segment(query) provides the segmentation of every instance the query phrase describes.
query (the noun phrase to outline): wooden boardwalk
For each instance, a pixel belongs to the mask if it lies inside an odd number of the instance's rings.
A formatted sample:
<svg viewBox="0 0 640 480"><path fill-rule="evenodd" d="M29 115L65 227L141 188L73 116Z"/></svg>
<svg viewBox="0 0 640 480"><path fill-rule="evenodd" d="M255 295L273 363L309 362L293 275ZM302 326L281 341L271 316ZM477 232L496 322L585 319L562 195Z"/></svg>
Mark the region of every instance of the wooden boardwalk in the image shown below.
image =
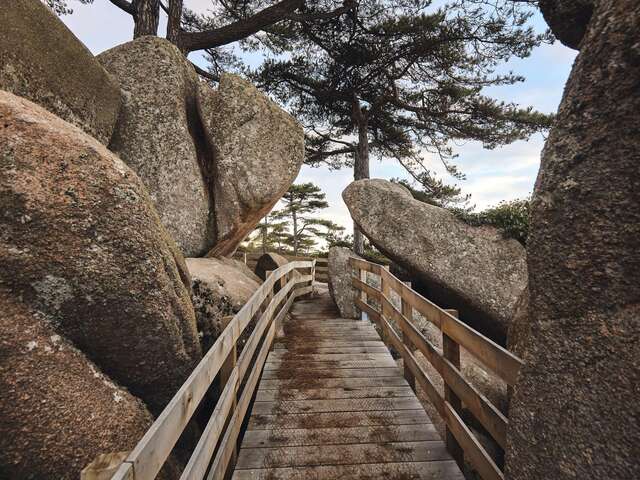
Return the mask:
<svg viewBox="0 0 640 480"><path fill-rule="evenodd" d="M406 380L371 323L365 321L341 319L328 294L324 293L314 299L295 302L291 314L291 319L284 324L285 335L277 340L268 356L239 453L233 476L236 480L259 479L265 480L294 479L306 480L335 479L396 479L462 480L463 476Z"/></svg>

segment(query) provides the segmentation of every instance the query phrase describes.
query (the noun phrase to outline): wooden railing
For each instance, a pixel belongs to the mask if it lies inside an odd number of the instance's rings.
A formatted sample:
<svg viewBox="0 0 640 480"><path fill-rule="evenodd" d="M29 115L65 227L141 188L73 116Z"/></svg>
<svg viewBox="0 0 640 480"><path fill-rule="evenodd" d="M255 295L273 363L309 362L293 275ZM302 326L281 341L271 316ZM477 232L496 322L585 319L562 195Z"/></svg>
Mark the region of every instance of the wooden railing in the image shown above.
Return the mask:
<svg viewBox="0 0 640 480"><path fill-rule="evenodd" d="M181 480L199 480L205 477L209 480L223 479L228 469L233 466L237 452L237 443L241 427L273 340L283 319L295 298L312 292L316 262L296 261L287 264L270 273L266 280L239 312L233 317L220 336L137 445L120 466L112 479L117 480L149 480L154 479L170 455L175 445L201 401L217 377L219 381L220 394L212 414L181 476ZM258 317L253 330L239 356L237 345L239 338L254 318ZM308 275L301 275L297 270L310 270Z"/></svg>
<svg viewBox="0 0 640 480"><path fill-rule="evenodd" d="M290 261L316 261L316 281L326 283L328 282L328 259L319 257L318 258L301 256L296 256L274 252L284 257ZM264 254L261 252L237 252L234 256L235 259L242 261L253 271L255 269L258 259Z"/></svg>
<svg viewBox="0 0 640 480"><path fill-rule="evenodd" d="M423 297L390 273L386 267L351 257L350 261L357 274L352 280L353 284L360 292L360 298L356 298L356 305L376 322L386 343L392 345L403 359L406 379L415 391L416 381L422 388L446 425L446 442L449 452L461 466L463 459L472 465L484 480L503 480L504 475L461 417L462 403L503 449L506 445L508 419L481 393L462 376L460 365L460 347L464 348L509 385L514 386L522 362L514 355L460 321L455 310L444 310ZM442 353L422 333L413 322L414 309L442 331ZM443 379L444 397L439 393L433 382L417 361L414 354L415 350L420 351ZM367 272L379 278L379 289L367 283ZM401 300L400 310L392 303L391 291L395 291ZM367 302L368 298L374 299L380 307L379 311ZM400 334L393 328L390 320L398 326Z"/></svg>

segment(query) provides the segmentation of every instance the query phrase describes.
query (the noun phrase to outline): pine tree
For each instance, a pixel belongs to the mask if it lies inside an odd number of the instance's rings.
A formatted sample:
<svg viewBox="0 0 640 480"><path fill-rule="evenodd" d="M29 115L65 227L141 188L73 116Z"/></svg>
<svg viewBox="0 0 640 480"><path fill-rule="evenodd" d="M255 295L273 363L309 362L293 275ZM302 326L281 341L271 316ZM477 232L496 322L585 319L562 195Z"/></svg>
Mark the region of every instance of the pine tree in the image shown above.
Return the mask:
<svg viewBox="0 0 640 480"><path fill-rule="evenodd" d="M261 85L281 100L307 127L307 162L313 165L328 163L332 168L353 167L355 179L369 178L369 157L397 160L417 182L434 182L426 167L425 154L437 155L454 177L463 177L451 161L454 157L452 143L459 140L478 140L488 149L523 139L550 126L552 117L513 104L496 101L483 93L485 87L514 84L525 79L512 73L496 74L496 67L513 57L525 57L548 37L536 34L527 24L531 11L527 2L508 0L453 0L440 9L431 8L431 0L362 0L346 15L313 22L282 22L271 28L261 41L275 53L287 55L267 59L255 77ZM363 237L355 227L355 250L362 252Z"/></svg>
<svg viewBox="0 0 640 480"><path fill-rule="evenodd" d="M315 245L314 237L321 233L318 227L327 225L327 221L310 216L329 206L326 200L326 195L322 192L320 188L312 183L304 183L302 184L293 184L284 195L281 200L284 205L281 209L272 212L272 218L289 221L290 229L290 233L288 241L293 249L293 254L298 255L301 247L308 249Z"/></svg>

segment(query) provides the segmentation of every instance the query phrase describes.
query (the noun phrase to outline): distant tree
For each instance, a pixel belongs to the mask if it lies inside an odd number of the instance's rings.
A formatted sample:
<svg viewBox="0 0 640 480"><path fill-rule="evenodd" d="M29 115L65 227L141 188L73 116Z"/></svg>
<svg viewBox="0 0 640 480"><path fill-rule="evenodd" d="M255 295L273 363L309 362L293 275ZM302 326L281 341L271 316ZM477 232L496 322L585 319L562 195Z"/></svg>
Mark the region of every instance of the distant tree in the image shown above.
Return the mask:
<svg viewBox="0 0 640 480"><path fill-rule="evenodd" d="M256 226L255 230L258 234L260 242L262 253L266 253L275 249L281 249L288 236L287 229L287 222L274 219L271 213L264 217L260 223Z"/></svg>
<svg viewBox="0 0 640 480"><path fill-rule="evenodd" d="M425 153L438 155L454 178L462 176L451 162L455 155L451 144L458 140L476 140L489 149L529 137L532 133L547 129L551 123L552 117L512 104L497 101L482 93L485 87L514 84L525 79L512 73L496 74L496 67L514 57L525 57L549 36L536 34L528 24L532 11L528 2L509 0L453 0L438 9L431 8L431 0L361 0L348 14L312 22L281 22L262 36L262 43L282 56L268 59L256 75L260 84L287 105L307 126L307 162L313 165L326 164L333 168L354 167L354 179L369 178L369 157L396 159L415 180L438 189L425 165ZM355 252L362 253L364 238L355 226Z"/></svg>
<svg viewBox="0 0 640 480"><path fill-rule="evenodd" d="M310 216L329 206L326 200L326 195L322 192L320 188L312 183L304 183L302 184L293 184L281 199L283 206L281 209L272 212L272 218L276 219L289 221L290 231L289 242L293 250L294 255L298 255L300 248L303 247L309 248L314 245L310 244L314 236L321 236L322 233L319 227L327 225L327 221Z"/></svg>

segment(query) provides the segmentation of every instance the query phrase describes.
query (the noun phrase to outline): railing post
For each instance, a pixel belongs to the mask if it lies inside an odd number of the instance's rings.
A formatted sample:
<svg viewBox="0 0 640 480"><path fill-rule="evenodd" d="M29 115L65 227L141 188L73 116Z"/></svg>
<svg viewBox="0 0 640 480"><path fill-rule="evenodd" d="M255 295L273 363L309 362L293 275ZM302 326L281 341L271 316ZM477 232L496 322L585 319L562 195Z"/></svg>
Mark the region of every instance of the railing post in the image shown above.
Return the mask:
<svg viewBox="0 0 640 480"><path fill-rule="evenodd" d="M309 296L311 299L314 295L314 283L315 279L316 261L314 258L311 262L312 264L310 270L311 275L311 279L310 283L311 289Z"/></svg>
<svg viewBox="0 0 640 480"><path fill-rule="evenodd" d="M237 342L234 342L233 346L227 358L220 368L219 377L219 391L222 393L237 363ZM237 391L233 393L232 405L230 412L231 417L237 408ZM235 444L230 463L230 465L234 465L237 459L238 451L238 445ZM223 330L225 329L234 317L232 316L227 316L222 318Z"/></svg>
<svg viewBox="0 0 640 480"><path fill-rule="evenodd" d="M460 347L456 342L443 332L442 338L443 350L443 356L454 366L460 370ZM463 468L464 458L463 449L455 438L448 426L446 426L446 443L447 449L459 466ZM444 389L445 399L458 414L461 414L462 407L460 399L445 382ZM458 319L458 310L447 309L446 312Z"/></svg>
<svg viewBox="0 0 640 480"><path fill-rule="evenodd" d="M367 279L367 272L359 267L357 267L357 269L359 273L359 277L362 282L366 283ZM367 304L367 294L362 289L360 292L360 299L363 303ZM366 314L366 312L362 311L361 314L361 319L364 320L366 316L369 321L371 321Z"/></svg>
<svg viewBox="0 0 640 480"><path fill-rule="evenodd" d="M408 322L413 322L413 306L405 299L405 295L401 295L404 292L400 292L401 300L401 312ZM416 391L416 383L414 374L407 366L406 362L403 362L404 377L414 392ZM402 330L402 339L409 352L413 353L415 351L415 347L409 338L404 328ZM409 289L411 288L411 282L404 282Z"/></svg>
<svg viewBox="0 0 640 480"><path fill-rule="evenodd" d="M389 272L389 265L381 266L380 273L380 289L382 293L383 297L385 297L391 302L390 288L389 283L387 279L387 275ZM389 347L390 345L388 335L384 328L380 325L381 334L383 342ZM383 318L384 316L384 298L382 298L380 300L380 313Z"/></svg>

